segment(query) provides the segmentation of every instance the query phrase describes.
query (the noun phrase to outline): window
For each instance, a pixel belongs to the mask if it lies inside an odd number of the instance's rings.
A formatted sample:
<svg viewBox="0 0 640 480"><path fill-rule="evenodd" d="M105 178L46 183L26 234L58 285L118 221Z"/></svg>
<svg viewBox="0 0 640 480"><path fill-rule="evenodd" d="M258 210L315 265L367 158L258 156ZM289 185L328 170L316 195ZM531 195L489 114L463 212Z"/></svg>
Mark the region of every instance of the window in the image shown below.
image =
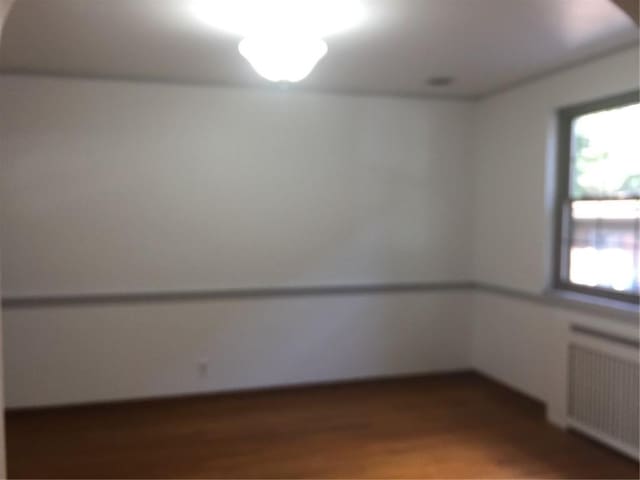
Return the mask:
<svg viewBox="0 0 640 480"><path fill-rule="evenodd" d="M556 217L555 287L562 289L637 303L640 285L640 150L638 146L640 137L640 115L639 92L632 93L562 110L559 116L559 154Z"/></svg>

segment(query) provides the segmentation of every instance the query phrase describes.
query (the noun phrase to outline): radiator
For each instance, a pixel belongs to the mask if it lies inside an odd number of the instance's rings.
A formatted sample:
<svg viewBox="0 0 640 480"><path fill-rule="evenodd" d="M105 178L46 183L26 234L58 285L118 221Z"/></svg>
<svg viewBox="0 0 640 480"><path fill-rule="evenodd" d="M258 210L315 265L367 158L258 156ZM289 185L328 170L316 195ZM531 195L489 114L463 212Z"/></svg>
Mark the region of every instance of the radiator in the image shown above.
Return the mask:
<svg viewBox="0 0 640 480"><path fill-rule="evenodd" d="M570 427L584 434L636 459L639 459L639 412L640 408L639 393L640 385L639 350L637 341L620 338L603 333L573 326L569 349L568 396L568 423Z"/></svg>

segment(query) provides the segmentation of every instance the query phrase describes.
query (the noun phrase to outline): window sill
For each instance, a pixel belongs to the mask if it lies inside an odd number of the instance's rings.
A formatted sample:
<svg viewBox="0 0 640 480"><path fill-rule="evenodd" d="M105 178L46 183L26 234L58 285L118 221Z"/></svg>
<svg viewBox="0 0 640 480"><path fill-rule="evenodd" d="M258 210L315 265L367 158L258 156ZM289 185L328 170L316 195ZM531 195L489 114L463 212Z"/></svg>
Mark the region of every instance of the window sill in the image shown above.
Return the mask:
<svg viewBox="0 0 640 480"><path fill-rule="evenodd" d="M563 306L577 308L588 313L596 314L613 317L627 321L632 321L636 323L640 320L640 309L639 305L633 303L576 292L555 288L550 288L544 292L544 296L551 302Z"/></svg>

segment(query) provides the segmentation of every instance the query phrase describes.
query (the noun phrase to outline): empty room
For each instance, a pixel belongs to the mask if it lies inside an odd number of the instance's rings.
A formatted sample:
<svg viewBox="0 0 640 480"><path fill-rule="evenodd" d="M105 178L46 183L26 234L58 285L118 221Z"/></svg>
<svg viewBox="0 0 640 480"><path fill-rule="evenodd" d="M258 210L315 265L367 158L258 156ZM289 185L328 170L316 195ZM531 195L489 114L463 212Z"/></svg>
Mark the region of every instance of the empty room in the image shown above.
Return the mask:
<svg viewBox="0 0 640 480"><path fill-rule="evenodd" d="M640 344L640 96L639 4L637 0L0 0L0 261L2 310L0 320L0 478L224 479L639 478Z"/></svg>

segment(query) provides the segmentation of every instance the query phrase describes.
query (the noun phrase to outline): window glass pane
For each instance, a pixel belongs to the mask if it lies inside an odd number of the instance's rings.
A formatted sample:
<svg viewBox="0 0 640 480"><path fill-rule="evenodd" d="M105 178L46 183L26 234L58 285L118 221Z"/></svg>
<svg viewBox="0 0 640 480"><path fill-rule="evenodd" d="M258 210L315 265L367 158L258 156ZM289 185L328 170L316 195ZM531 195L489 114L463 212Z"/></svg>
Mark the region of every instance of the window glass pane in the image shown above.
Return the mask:
<svg viewBox="0 0 640 480"><path fill-rule="evenodd" d="M639 240L640 230L640 200L605 200L601 201L572 201L569 264L569 282L581 285L637 294L640 281L640 244Z"/></svg>
<svg viewBox="0 0 640 480"><path fill-rule="evenodd" d="M640 123L640 103L624 107L591 113L575 118L572 125L572 146L571 197L577 199L599 197L640 197L640 151L638 145L638 130Z"/></svg>

